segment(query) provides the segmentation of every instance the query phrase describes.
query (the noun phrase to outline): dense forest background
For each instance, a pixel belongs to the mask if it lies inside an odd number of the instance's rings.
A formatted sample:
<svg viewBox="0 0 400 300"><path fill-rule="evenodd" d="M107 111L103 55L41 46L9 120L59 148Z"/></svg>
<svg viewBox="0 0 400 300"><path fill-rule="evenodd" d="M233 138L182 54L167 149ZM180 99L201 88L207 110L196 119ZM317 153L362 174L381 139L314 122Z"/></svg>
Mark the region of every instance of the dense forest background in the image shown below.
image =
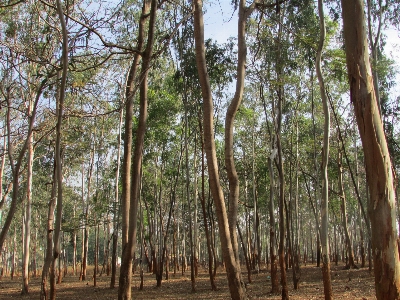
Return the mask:
<svg viewBox="0 0 400 300"><path fill-rule="evenodd" d="M90 0L46 1L0 1L0 226L0 264L2 277L22 272L23 292L28 293L29 274L54 277L68 267L85 281L87 264L98 266L98 273L113 274L110 286L116 285L117 265L125 265L123 249L132 249L133 268L155 273L158 285L169 272L183 272L191 265L193 290L198 266L209 268L211 283L217 266L226 263L219 216L222 209L212 192L214 180L206 155L204 89L199 69L196 35L199 31L194 14L197 1L104 1ZM332 0L324 2L326 37L321 45L321 15L316 1L223 1L204 2L205 34L205 59L213 102L212 138L215 143L217 174L228 216L232 241L236 241L237 255L251 282L251 273L266 265L276 271L280 253L293 274L293 281L299 280L301 262L321 263L324 216L330 215L326 225L330 262L344 260L348 268L359 266L372 268L370 208L364 152L350 96L340 2ZM392 165L395 191L399 191L400 147L398 68L397 46L388 45L387 31L398 44L399 1L367 0L365 4L365 24L376 97ZM239 36L235 20L220 26L206 15L210 9L214 18L239 20ZM214 39L228 25L233 36L226 40ZM236 203L231 201L234 173L239 183ZM324 157L327 117L329 121L329 155ZM325 87L322 91L316 66L318 53ZM232 129L232 149L227 146L228 127ZM396 223L400 222L400 208L395 201ZM325 162L329 181L323 181ZM325 187L328 193L327 202L321 194ZM244 34L240 33L240 20L244 21ZM230 104L239 99L235 112ZM233 170L227 152L234 161Z"/></svg>

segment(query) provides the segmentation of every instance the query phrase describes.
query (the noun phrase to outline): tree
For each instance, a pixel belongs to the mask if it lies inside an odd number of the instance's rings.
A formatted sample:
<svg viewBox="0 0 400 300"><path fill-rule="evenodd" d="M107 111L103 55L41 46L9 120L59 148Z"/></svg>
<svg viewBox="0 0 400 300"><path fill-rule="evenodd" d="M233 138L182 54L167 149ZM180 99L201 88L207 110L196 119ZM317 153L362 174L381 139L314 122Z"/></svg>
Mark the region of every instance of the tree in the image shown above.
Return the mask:
<svg viewBox="0 0 400 300"><path fill-rule="evenodd" d="M134 252L136 245L137 221L138 213L138 199L139 195L142 157L143 153L144 136L146 128L147 115L148 85L147 80L150 66L152 59L152 55L155 36L155 27L157 7L157 0L148 1L144 0L143 9L143 19L149 10L150 17L146 48L144 49L141 69L141 73L139 81L140 85L140 108L138 124L134 149L133 163L132 172L131 199L123 199L124 201L129 200L132 204L125 208L125 214L129 215L128 219L129 223L128 232L128 239L123 246L119 284L118 299L124 299L131 300L131 295L132 261ZM130 176L130 174L125 174L125 176ZM125 237L123 237L123 242L125 241ZM127 121L132 123L132 120Z"/></svg>
<svg viewBox="0 0 400 300"><path fill-rule="evenodd" d="M322 256L322 262L323 264L322 269L324 286L325 300L332 299L332 290L330 272L329 240L328 235L328 202L329 198L328 193L328 171L329 149L330 123L330 115L324 80L321 68L321 61L322 53L325 41L326 32L323 5L323 0L318 0L318 9L320 21L320 37L317 54L316 63L316 68L320 89L321 96L323 104L325 120L324 127L324 131L322 163L322 191L321 214L321 234Z"/></svg>
<svg viewBox="0 0 400 300"><path fill-rule="evenodd" d="M245 299L246 295L241 282L240 269L237 265L234 252L232 246L232 242L230 234L228 219L219 177L214 137L213 104L210 82L206 65L204 41L204 27L202 5L202 0L196 0L194 3L194 18L195 42L196 64L197 65L203 100L203 108L204 140L210 183L211 192L215 203L223 255L226 266L229 288L232 299Z"/></svg>
<svg viewBox="0 0 400 300"><path fill-rule="evenodd" d="M394 184L393 171L387 144L379 111L369 59L368 44L365 30L366 26L363 0L341 0L342 8L343 26L350 93L350 98L353 104L360 135L364 151L367 181L370 195L368 203L368 211L371 222L372 244L374 263L375 286L377 299L398 299L400 295L400 266L397 237L395 188Z"/></svg>

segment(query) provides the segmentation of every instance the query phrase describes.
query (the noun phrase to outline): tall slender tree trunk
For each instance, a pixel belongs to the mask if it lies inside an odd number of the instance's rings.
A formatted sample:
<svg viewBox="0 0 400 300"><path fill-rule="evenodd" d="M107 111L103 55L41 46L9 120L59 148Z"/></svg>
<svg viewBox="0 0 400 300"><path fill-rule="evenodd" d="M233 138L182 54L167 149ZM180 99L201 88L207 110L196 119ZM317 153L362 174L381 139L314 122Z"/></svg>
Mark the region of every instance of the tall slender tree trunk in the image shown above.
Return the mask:
<svg viewBox="0 0 400 300"><path fill-rule="evenodd" d="M201 137L201 149L202 153L201 158L202 156L201 167L201 195L200 199L202 210L203 215L204 229L206 237L208 257L208 269L211 287L213 291L217 290L215 280L213 273L213 252L211 243L211 239L209 229L209 220L207 219L205 197L205 165L204 140L202 123L199 118L199 125Z"/></svg>
<svg viewBox="0 0 400 300"><path fill-rule="evenodd" d="M212 95L209 78L206 65L204 39L204 27L202 5L202 0L194 0L194 19L195 45L196 61L202 93L204 116L204 139L211 190L214 199L218 220L219 230L223 256L226 267L229 288L232 299L243 299L247 298L241 281L240 268L236 262L235 253L233 249L227 214L223 194L220 183L218 171L218 167L214 137L213 123L213 104Z"/></svg>
<svg viewBox="0 0 400 300"><path fill-rule="evenodd" d="M235 116L242 102L244 87L245 69L247 49L245 37L246 31L246 21L254 9L254 3L250 8L246 8L246 0L240 0L239 5L238 36L238 60L236 73L236 88L234 97L228 107L225 120L225 163L229 184L229 195L228 199L229 205L229 211L228 220L232 246L237 266L237 271L240 276L240 264L238 250L238 241L236 227L238 211L239 187L239 181L235 166L233 148L233 132Z"/></svg>
<svg viewBox="0 0 400 300"><path fill-rule="evenodd" d="M328 182L328 172L329 148L330 116L327 96L326 93L324 81L321 68L321 60L325 39L326 33L323 6L323 0L318 0L318 6L320 30L320 37L316 61L316 71L319 83L321 96L323 105L324 117L325 118L324 125L323 151L322 156L322 190L321 213L321 235L322 257L322 269L325 299L332 299L332 291L330 271L329 241L328 232L328 224L329 220L328 215L328 191L329 187Z"/></svg>
<svg viewBox="0 0 400 300"><path fill-rule="evenodd" d="M29 292L29 270L30 248L31 225L32 203L32 171L34 151L33 146L33 133L29 139L27 153L27 189L26 193L25 214L24 218L25 224L25 228L24 243L22 269L22 290L21 294L26 296ZM33 103L30 101L28 110L30 116Z"/></svg>
<svg viewBox="0 0 400 300"><path fill-rule="evenodd" d="M54 227L54 214L56 203L57 182L55 180L56 164L54 163L52 190L51 191L51 196L48 205L48 213L46 230L46 251L45 256L42 273L41 289L40 298L42 300L48 300L49 292L47 288L47 279L49 272L50 265L52 260L53 239Z"/></svg>
<svg viewBox="0 0 400 300"><path fill-rule="evenodd" d="M338 176L339 176L338 180L339 186L339 192L341 200L342 220L345 237L346 246L348 258L348 262L346 266L346 268L357 268L354 261L354 255L352 243L349 232L348 227L346 201L343 183L343 176L342 157L342 153L340 149L338 152L338 166L339 172Z"/></svg>
<svg viewBox="0 0 400 300"><path fill-rule="evenodd" d="M129 223L128 234L129 238L127 242L123 247L122 252L121 265L119 281L118 300L131 300L132 271L132 260L136 245L137 222L138 212L138 202L141 176L141 168L144 140L144 136L146 129L148 98L148 76L152 55L154 40L154 35L157 7L157 1L153 0L149 1L145 0L143 6L141 21L141 27L140 31L144 29L144 19L148 13L150 18L149 23L147 42L146 48L143 53L143 59L141 68L140 85L140 102L138 126L136 133L135 147L134 152L132 170L131 192L130 197L131 204L125 213L129 213ZM125 201L129 199L122 199Z"/></svg>
<svg viewBox="0 0 400 300"><path fill-rule="evenodd" d="M87 183L86 198L84 195L84 185L82 182L82 198L87 200L83 203L84 209L84 218L83 239L82 250L83 254L82 261L82 272L81 277L82 281L86 281L87 271L88 258L89 238L89 224L88 226L91 193L92 173L93 175L94 160L96 149L95 142L96 144L96 131L95 129L93 140L93 144L92 149L90 154L89 171L88 169ZM84 181L84 176L82 176L82 181ZM81 174L84 174L83 170Z"/></svg>
<svg viewBox="0 0 400 300"><path fill-rule="evenodd" d="M118 231L119 207L119 184L120 162L121 152L122 132L123 110L121 108L119 119L118 139L117 160L117 166L115 176L115 193L113 205L113 223L112 246L111 272L110 288L112 289L115 288L116 273L117 265L117 257L118 235Z"/></svg>
<svg viewBox="0 0 400 300"><path fill-rule="evenodd" d="M346 57L350 87L350 97L354 107L355 114L364 151L367 180L370 196L368 204L368 209L371 225L376 296L378 300L385 299L398 299L400 295L400 265L397 241L396 204L393 170L377 102L373 78L369 61L368 45L365 28L364 3L360 0L342 0L342 10Z"/></svg>
<svg viewBox="0 0 400 300"><path fill-rule="evenodd" d="M276 67L276 72L277 80L279 83L276 88L277 96L276 114L275 116L274 127L276 139L276 144L277 158L276 156L279 181L279 241L278 254L281 273L281 281L282 291L281 289L282 300L286 300L289 299L285 258L285 237L286 239L285 230L285 181L283 159L283 154L281 140L282 113L283 91L283 87L280 83L283 77L282 62L281 63L282 47L281 43L282 31L282 22L279 22L278 28L278 32L276 40L276 54L277 58ZM277 8L278 16L279 20L282 20L283 16L278 7Z"/></svg>
<svg viewBox="0 0 400 300"><path fill-rule="evenodd" d="M53 258L51 266L50 299L54 300L56 296L55 289L55 267L56 261L61 252L60 243L60 236L62 219L63 199L62 167L61 146L61 138L64 103L66 88L69 61L68 60L68 35L61 0L56 0L58 16L60 20L62 31L62 66L61 81L59 86L59 90L56 108L56 114L57 118L56 131L55 154L56 175L54 179L57 183L57 212L55 220L55 224L53 240Z"/></svg>
<svg viewBox="0 0 400 300"><path fill-rule="evenodd" d="M270 249L271 271L271 294L275 294L279 293L278 270L278 265L276 249L276 237L275 228L276 224L275 219L275 207L274 203L275 193L275 178L274 174L273 165L274 157L268 157L268 163L270 178L269 214L270 236Z"/></svg>

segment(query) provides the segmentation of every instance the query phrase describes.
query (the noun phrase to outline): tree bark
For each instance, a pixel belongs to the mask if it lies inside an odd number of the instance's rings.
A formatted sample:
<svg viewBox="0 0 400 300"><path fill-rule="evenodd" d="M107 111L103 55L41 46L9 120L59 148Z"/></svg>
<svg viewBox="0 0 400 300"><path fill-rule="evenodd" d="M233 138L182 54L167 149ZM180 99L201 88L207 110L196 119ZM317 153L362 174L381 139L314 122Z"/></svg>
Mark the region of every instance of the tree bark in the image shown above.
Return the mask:
<svg viewBox="0 0 400 300"><path fill-rule="evenodd" d="M371 222L372 240L376 296L378 300L385 299L398 299L400 295L400 269L399 254L397 248L396 205L393 170L377 102L372 73L369 61L368 46L366 35L364 9L363 0L342 0L342 10L346 57L350 87L350 97L354 107L355 114L364 151L367 181L370 195L368 206L368 211Z"/></svg>

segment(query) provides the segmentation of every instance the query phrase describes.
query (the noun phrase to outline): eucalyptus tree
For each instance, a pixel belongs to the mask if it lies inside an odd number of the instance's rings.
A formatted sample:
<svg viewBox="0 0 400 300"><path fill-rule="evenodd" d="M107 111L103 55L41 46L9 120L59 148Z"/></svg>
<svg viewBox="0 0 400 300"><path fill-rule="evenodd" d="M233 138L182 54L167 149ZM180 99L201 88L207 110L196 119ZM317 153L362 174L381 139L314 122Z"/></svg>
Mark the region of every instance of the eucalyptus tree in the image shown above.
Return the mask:
<svg viewBox="0 0 400 300"><path fill-rule="evenodd" d="M155 26L158 4L156 0L148 1L145 0L143 4L143 19L146 14L150 15L149 26L147 34L147 44L143 51L142 69L139 81L140 83L140 107L138 123L138 127L136 132L136 136L132 166L132 176L131 199L123 199L123 201L129 200L133 203L127 207L127 202L123 209L123 213L126 217L125 222L129 222L128 233L129 238L123 246L123 250L121 260L118 299L131 299L131 274L133 254L136 246L137 220L138 202L140 182L140 173L142 160L143 146L143 141L146 128L148 99L148 78L149 68L151 68L153 48L155 40ZM141 22L142 31L144 30L144 18ZM140 38L143 38L143 32L140 31L139 42L140 45ZM127 173L125 169L125 175L131 176ZM128 163L124 161L125 166ZM129 120L127 123L133 121ZM130 151L129 147L127 150Z"/></svg>
<svg viewBox="0 0 400 300"><path fill-rule="evenodd" d="M324 127L323 152L322 163L322 190L321 213L321 233L322 255L322 261L323 265L322 268L324 287L325 299L332 299L332 290L330 272L329 240L328 235L328 189L329 189L328 182L328 172L329 148L330 126L330 115L328 101L326 93L325 84L322 72L321 63L321 59L326 36L325 19L323 5L323 0L318 0L318 8L320 23L320 37L317 54L316 63L316 69L320 90L321 97L323 104L325 120Z"/></svg>
<svg viewBox="0 0 400 300"><path fill-rule="evenodd" d="M364 2L359 0L341 1L347 66L351 100L353 104L360 135L364 150L367 180L370 196L368 203L368 211L371 222L372 244L374 263L375 286L377 299L398 299L400 294L400 271L399 256L397 240L396 211L395 207L396 203L394 181L391 161L381 119L374 89L374 83L369 60L367 36L365 29Z"/></svg>
<svg viewBox="0 0 400 300"><path fill-rule="evenodd" d="M7 24L5 37L2 43L5 53L9 53L6 57L3 66L5 66L2 85L3 89L3 95L8 104L7 118L8 143L8 152L11 169L13 173L13 195L6 220L2 229L0 236L0 244L3 244L16 208L20 185L19 181L20 171L26 151L28 150L28 190L24 220L24 238L23 273L22 279L23 283L22 294L28 294L28 269L30 245L31 211L31 190L30 186L32 181L33 135L33 131L36 117L40 108L40 103L42 99L42 94L48 86L48 82L54 73L54 68L46 63L53 59L55 44L44 45L44 41L49 37L36 30L42 25L37 23L37 19L33 19L29 17L32 4L25 4L7 9L9 13L14 13L14 16L3 19ZM28 125L27 129L20 129L26 137L26 139L21 146L16 143L16 139L12 140L11 136L14 125L10 118L12 107L18 107L18 97L30 105L27 106L27 119ZM5 86L10 79L21 83L20 90L22 93L15 94L17 86ZM15 162L14 151L19 150L18 157ZM23 122L18 124L24 126ZM24 26L25 30L21 30ZM26 86L26 89L21 87Z"/></svg>
<svg viewBox="0 0 400 300"><path fill-rule="evenodd" d="M194 2L194 21L195 43L196 62L198 70L203 100L203 111L204 117L203 121L204 127L204 137L211 191L213 196L216 209L223 255L227 270L228 282L230 292L233 299L245 299L246 295L243 287L241 283L240 269L237 264L235 257L235 253L232 247L232 242L229 227L228 218L225 205L218 172L218 168L213 130L214 123L213 118L213 103L209 77L206 64L204 41L204 27L202 7L202 1L198 0Z"/></svg>

